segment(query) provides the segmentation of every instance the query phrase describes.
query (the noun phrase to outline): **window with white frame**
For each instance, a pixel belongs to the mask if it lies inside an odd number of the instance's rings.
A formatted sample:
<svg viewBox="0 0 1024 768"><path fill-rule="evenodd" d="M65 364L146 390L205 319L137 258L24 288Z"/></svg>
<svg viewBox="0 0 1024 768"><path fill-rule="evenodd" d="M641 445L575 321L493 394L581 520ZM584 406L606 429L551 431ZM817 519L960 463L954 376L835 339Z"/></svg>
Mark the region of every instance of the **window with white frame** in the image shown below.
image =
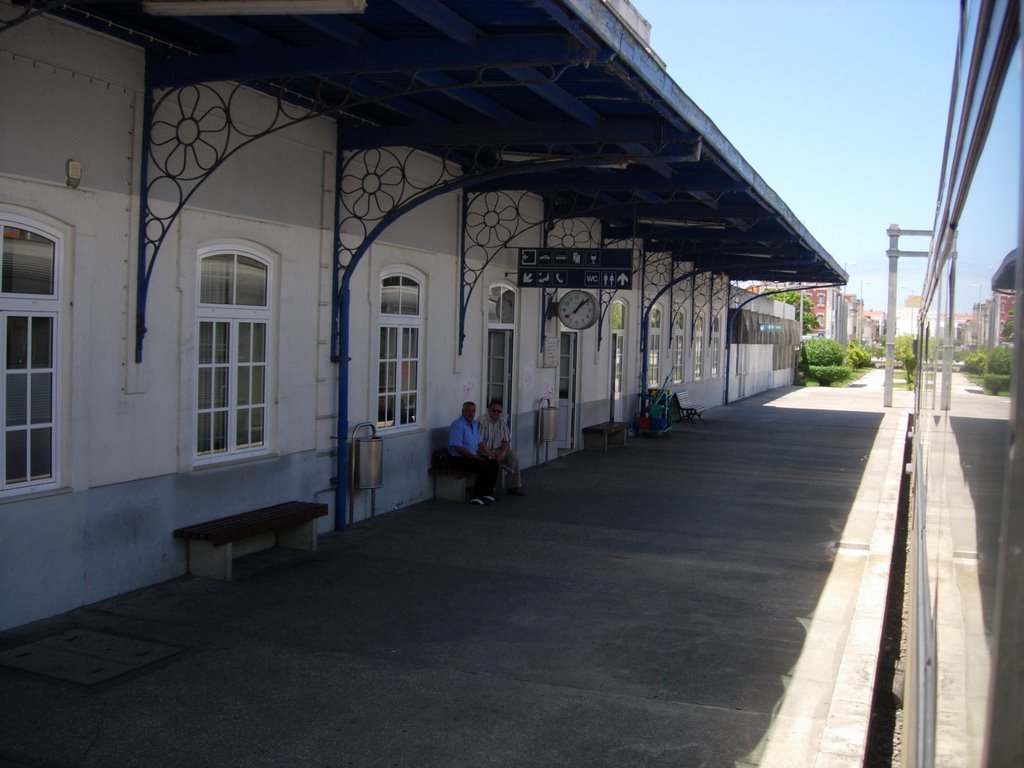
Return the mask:
<svg viewBox="0 0 1024 768"><path fill-rule="evenodd" d="M503 403L507 419L514 413L512 378L514 346L514 332L516 308L516 294L512 289L504 286L491 286L488 297L488 325L486 359L486 404L496 400Z"/></svg>
<svg viewBox="0 0 1024 768"><path fill-rule="evenodd" d="M656 387L660 386L661 319L661 309L656 306L651 309L648 324L648 387Z"/></svg>
<svg viewBox="0 0 1024 768"><path fill-rule="evenodd" d="M710 376L713 378L719 376L719 369L721 353L721 320L720 316L716 316L712 322L710 345Z"/></svg>
<svg viewBox="0 0 1024 768"><path fill-rule="evenodd" d="M56 349L59 308L57 282L61 245L59 237L34 223L0 215L0 319L3 329L2 344L3 375L0 381L0 405L3 417L3 472L0 478L0 492L9 493L55 485L57 480L58 413Z"/></svg>
<svg viewBox="0 0 1024 768"><path fill-rule="evenodd" d="M199 255L199 300L197 305L196 412L195 457L201 461L265 452L268 445L268 400L270 345L270 262L259 253L233 248L205 248Z"/></svg>
<svg viewBox="0 0 1024 768"><path fill-rule="evenodd" d="M418 420L422 315L422 287L419 280L407 274L388 274L381 277L380 291L377 402L377 427L382 429L414 426Z"/></svg>
<svg viewBox="0 0 1024 768"><path fill-rule="evenodd" d="M686 327L686 322L683 312L676 313L673 329L673 370L672 381L678 383L684 379L684 374Z"/></svg>
<svg viewBox="0 0 1024 768"><path fill-rule="evenodd" d="M704 320L703 315L697 315L694 321L693 338L693 376L694 380L702 379L704 374Z"/></svg>

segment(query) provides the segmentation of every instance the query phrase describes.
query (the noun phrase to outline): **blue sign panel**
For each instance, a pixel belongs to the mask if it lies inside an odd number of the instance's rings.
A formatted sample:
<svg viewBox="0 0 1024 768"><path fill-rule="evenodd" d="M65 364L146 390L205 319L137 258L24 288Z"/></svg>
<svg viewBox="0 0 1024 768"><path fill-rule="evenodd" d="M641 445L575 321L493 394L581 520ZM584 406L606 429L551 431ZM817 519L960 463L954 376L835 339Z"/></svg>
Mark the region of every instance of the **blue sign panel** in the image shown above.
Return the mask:
<svg viewBox="0 0 1024 768"><path fill-rule="evenodd" d="M632 289L632 250L624 248L520 248L518 262L518 287L607 289Z"/></svg>

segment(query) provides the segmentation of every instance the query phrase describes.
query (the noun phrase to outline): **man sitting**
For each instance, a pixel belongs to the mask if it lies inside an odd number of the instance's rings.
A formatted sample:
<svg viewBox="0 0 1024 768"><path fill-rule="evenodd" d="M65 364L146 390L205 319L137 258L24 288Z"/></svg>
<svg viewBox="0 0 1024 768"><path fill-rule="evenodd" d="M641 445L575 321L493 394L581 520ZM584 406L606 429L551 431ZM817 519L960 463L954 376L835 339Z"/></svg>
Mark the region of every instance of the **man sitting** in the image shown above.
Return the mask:
<svg viewBox="0 0 1024 768"><path fill-rule="evenodd" d="M480 430L482 441L487 448L490 456L494 458L503 470L509 473L509 495L523 496L521 473L517 456L510 446L510 432L507 424L502 417L503 407L501 401L494 399L488 405L487 416L480 420Z"/></svg>
<svg viewBox="0 0 1024 768"><path fill-rule="evenodd" d="M461 416L452 423L449 429L448 452L451 458L451 464L454 468L475 474L475 482L471 503L481 505L495 501L494 492L499 466L492 456L490 451L481 439L479 424L475 421L476 411L475 403L468 401L463 403Z"/></svg>

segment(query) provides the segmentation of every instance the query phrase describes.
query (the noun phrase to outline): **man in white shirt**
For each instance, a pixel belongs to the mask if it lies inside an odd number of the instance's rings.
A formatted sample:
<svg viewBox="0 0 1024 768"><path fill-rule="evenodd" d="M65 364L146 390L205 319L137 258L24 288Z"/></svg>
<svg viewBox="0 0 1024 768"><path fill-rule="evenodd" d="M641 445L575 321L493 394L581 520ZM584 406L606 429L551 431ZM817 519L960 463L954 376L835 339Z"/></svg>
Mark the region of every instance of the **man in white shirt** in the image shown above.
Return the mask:
<svg viewBox="0 0 1024 768"><path fill-rule="evenodd" d="M497 461L503 471L509 473L509 495L524 496L518 459L510 444L510 432L507 424L502 416L503 406L500 400L493 400L488 404L486 416L479 420L481 439L482 444L487 447L487 455Z"/></svg>

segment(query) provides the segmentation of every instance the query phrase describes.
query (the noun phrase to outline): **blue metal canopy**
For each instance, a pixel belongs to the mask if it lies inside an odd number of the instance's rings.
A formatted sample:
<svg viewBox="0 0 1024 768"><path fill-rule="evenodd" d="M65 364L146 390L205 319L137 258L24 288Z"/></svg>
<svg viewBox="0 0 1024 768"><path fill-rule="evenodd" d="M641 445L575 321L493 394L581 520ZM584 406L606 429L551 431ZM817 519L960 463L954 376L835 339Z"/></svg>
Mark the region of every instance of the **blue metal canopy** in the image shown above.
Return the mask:
<svg viewBox="0 0 1024 768"><path fill-rule="evenodd" d="M29 2L24 13L45 12L141 46L146 51L147 85L152 92L214 82L234 82L275 95L281 102L337 121L343 151L398 145L438 153L449 163L483 169L458 186L465 190L517 189L543 195L551 218L592 217L601 221L604 240L642 238L647 252L660 252L734 279L842 283L847 275L668 74L639 34L605 2L595 0L368 0L362 13L333 13L331 3L300 3L304 12L288 12L297 5L281 0L175 4L172 12L152 13L154 3L99 0L58 3Z"/></svg>

